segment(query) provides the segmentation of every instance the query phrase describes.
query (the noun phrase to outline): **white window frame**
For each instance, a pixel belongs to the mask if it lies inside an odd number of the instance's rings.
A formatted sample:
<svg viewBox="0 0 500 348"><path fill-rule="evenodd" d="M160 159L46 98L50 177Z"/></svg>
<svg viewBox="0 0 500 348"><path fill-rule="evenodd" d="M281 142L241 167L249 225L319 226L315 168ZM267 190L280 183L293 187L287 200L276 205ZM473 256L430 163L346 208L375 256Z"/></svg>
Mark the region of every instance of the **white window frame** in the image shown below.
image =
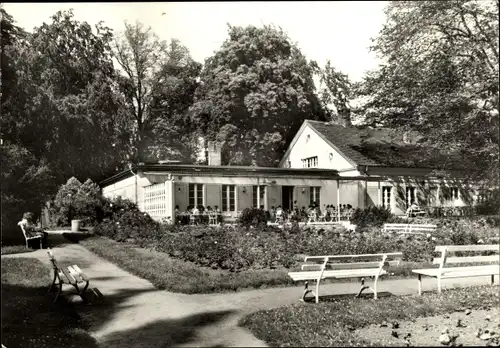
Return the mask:
<svg viewBox="0 0 500 348"><path fill-rule="evenodd" d="M302 159L302 164L303 168L314 168L318 167L318 156L312 156L314 157L310 157Z"/></svg>
<svg viewBox="0 0 500 348"><path fill-rule="evenodd" d="M386 208L392 209L392 187L390 186L382 186L382 205L385 209Z"/></svg>
<svg viewBox="0 0 500 348"><path fill-rule="evenodd" d="M406 186L405 193L406 193L405 198L405 202L406 200L407 207L410 207L412 203L418 203L417 200L417 188L413 186Z"/></svg>
<svg viewBox="0 0 500 348"><path fill-rule="evenodd" d="M226 212L235 212L236 210L236 185L222 185L221 188L221 211ZM231 210L231 187L232 189L232 198L234 202L233 208L235 209ZM222 199L224 194L226 194L226 206L224 206L224 200Z"/></svg>
<svg viewBox="0 0 500 348"><path fill-rule="evenodd" d="M458 187L451 187L450 190L451 193L450 196L451 201L456 201L460 199L460 191Z"/></svg>
<svg viewBox="0 0 500 348"><path fill-rule="evenodd" d="M147 186L144 189L144 211L150 215L151 217L156 219L159 218L166 217L167 213L166 188L166 182L161 182L163 183L158 183Z"/></svg>
<svg viewBox="0 0 500 348"><path fill-rule="evenodd" d="M311 205L315 202L318 206L322 206L320 205L320 201L321 187L319 186L313 186L315 187L310 187L309 202L310 206Z"/></svg>
<svg viewBox="0 0 500 348"><path fill-rule="evenodd" d="M264 185L260 185L260 190L257 190L259 186L255 185L253 185L252 188L252 204L253 208L261 208L258 206L259 204L265 206L265 204L263 204L265 200L265 196L266 186ZM257 195L260 194L260 199L257 199Z"/></svg>
<svg viewBox="0 0 500 348"><path fill-rule="evenodd" d="M189 183L188 186L188 205L191 205L191 185L193 185L194 189L193 191L194 195L194 206L198 206L201 204L198 204L199 197L198 196L199 187L201 186L201 201L202 201L201 205L203 205L204 199L204 184L194 183Z"/></svg>

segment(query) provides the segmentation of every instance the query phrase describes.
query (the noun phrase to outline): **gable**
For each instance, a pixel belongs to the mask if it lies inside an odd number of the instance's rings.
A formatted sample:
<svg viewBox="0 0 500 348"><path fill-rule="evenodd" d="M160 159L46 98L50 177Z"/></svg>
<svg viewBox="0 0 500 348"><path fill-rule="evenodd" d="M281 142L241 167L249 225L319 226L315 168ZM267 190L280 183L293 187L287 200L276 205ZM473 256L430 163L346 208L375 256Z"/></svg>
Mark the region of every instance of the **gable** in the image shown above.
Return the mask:
<svg viewBox="0 0 500 348"><path fill-rule="evenodd" d="M280 167L288 167L288 161L291 168L303 168L303 159L312 158L317 158L317 168L341 170L351 169L355 168L355 164L351 161L340 151L332 144L320 133L305 121L303 125L292 141L280 164Z"/></svg>

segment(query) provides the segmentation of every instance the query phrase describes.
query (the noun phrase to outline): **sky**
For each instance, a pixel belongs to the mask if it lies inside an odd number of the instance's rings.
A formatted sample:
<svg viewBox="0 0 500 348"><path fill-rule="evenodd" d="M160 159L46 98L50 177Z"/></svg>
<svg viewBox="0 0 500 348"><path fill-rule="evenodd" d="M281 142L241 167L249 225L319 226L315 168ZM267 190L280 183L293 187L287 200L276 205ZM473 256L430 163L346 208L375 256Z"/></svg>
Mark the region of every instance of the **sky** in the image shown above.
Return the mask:
<svg viewBox="0 0 500 348"><path fill-rule="evenodd" d="M375 69L379 61L373 52L369 52L370 39L376 37L385 21L384 9L387 1L284 2L167 2L81 3L3 3L4 9L14 17L17 25L29 31L45 22L50 23L50 17L58 11L73 8L76 20L94 24L102 20L109 27L116 31L122 31L124 21L133 22L137 20L149 25L160 38L168 40L172 38L179 39L190 51L193 58L202 63L218 49L227 37L227 24L244 26L270 24L281 27L298 46L308 59L317 61L322 67L329 59L334 67L349 75L352 80L359 81L367 70Z"/></svg>

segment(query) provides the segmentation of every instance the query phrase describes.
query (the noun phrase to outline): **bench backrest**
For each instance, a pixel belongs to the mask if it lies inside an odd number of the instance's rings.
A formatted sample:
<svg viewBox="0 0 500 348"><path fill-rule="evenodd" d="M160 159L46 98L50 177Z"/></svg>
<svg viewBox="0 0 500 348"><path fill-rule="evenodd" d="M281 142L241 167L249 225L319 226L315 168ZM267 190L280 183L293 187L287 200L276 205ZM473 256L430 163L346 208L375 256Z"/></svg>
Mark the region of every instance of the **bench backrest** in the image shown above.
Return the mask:
<svg viewBox="0 0 500 348"><path fill-rule="evenodd" d="M439 264L441 269L446 264L473 263L499 263L499 257L500 245L448 245L446 246L436 246L435 251L437 253L441 253L441 256L433 258L433 264ZM455 252L470 252L474 253L487 252L495 252L495 255L483 256L479 255L467 256L455 256Z"/></svg>
<svg viewBox="0 0 500 348"><path fill-rule="evenodd" d="M416 232L418 233L416 234L422 234L422 232L426 232L430 233L435 231L437 227L437 225L431 224L384 224L383 232L394 231L404 231L404 233L408 233L410 234Z"/></svg>
<svg viewBox="0 0 500 348"><path fill-rule="evenodd" d="M355 255L336 255L314 256L306 256L304 261L309 263L307 264L303 264L301 268L302 270L323 269L329 268L336 269L352 269L375 268L381 268L385 266L398 266L403 256L401 252L395 252L393 253L367 254Z"/></svg>

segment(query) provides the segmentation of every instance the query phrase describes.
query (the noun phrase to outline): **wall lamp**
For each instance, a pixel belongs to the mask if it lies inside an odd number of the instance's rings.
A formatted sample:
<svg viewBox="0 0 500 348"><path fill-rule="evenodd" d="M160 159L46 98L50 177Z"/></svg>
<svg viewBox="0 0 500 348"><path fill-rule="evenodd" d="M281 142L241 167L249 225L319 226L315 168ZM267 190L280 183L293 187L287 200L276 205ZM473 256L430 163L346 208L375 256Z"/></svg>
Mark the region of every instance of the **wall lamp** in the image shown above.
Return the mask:
<svg viewBox="0 0 500 348"><path fill-rule="evenodd" d="M242 192L245 193L246 193L246 187L243 187Z"/></svg>

